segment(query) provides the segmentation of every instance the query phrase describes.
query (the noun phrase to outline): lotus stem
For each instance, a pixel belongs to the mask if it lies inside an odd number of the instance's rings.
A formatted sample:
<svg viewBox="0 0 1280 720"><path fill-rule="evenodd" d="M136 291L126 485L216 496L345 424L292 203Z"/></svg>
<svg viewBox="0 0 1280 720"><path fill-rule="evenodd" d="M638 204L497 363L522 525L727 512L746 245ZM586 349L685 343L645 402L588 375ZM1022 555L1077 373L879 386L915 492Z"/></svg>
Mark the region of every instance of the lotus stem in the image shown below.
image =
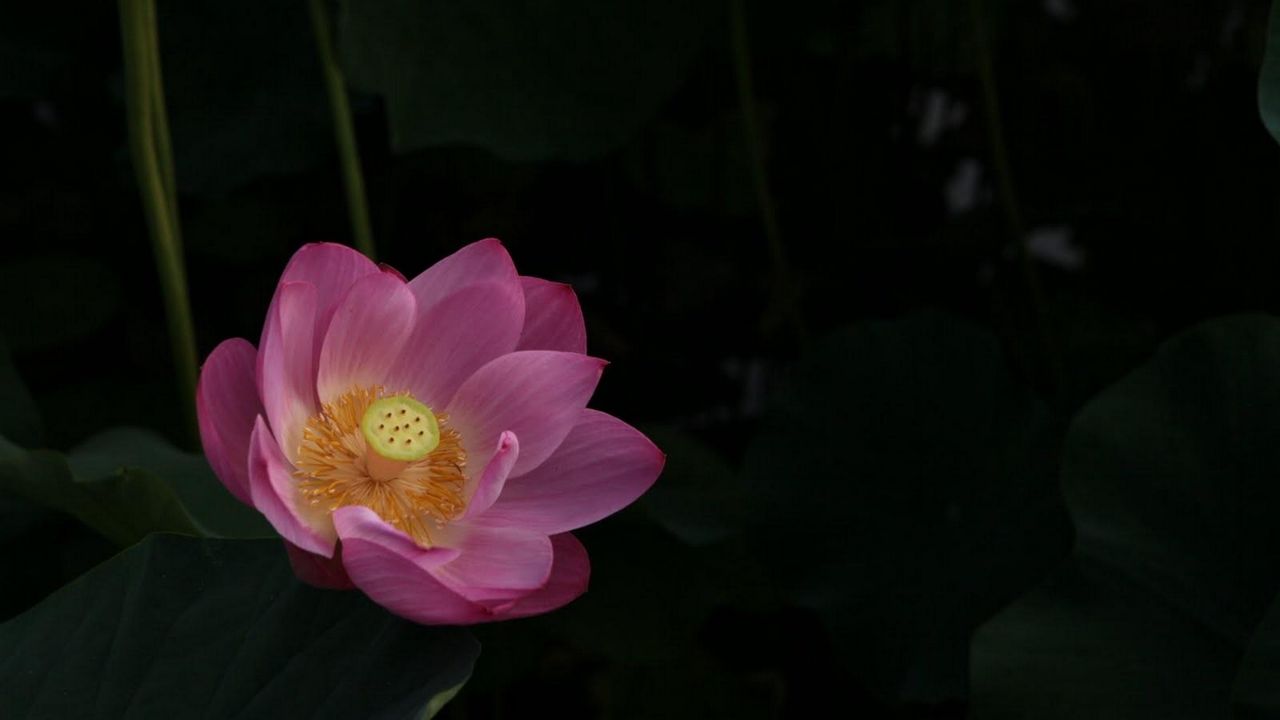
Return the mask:
<svg viewBox="0 0 1280 720"><path fill-rule="evenodd" d="M125 98L130 152L151 240L164 300L174 368L177 374L185 424L191 441L197 437L195 402L197 375L197 358L191 308L183 259L172 155L162 89L154 0L119 0L125 86Z"/></svg>
<svg viewBox="0 0 1280 720"><path fill-rule="evenodd" d="M328 13L322 0L310 0L310 12L318 51L329 101L355 247L370 258L374 258L374 247L363 177L344 75L337 59Z"/></svg>
<svg viewBox="0 0 1280 720"><path fill-rule="evenodd" d="M1043 380L1050 394L1056 396L1064 390L1064 368L1057 351L1057 343L1048 329L1043 288L1033 260L1027 249L1026 229L1015 187L1005 136L983 0L970 0L969 6L972 24L977 67L982 94L985 122L999 200L1004 212L1008 231L1012 239L1014 256L1020 267L1030 310L1037 355L1044 370Z"/></svg>
<svg viewBox="0 0 1280 720"><path fill-rule="evenodd" d="M732 49L739 103L743 119L745 137L750 159L754 188L773 268L776 297L775 301L791 322L797 338L802 344L807 337L798 298L798 292L781 237L776 208L768 179L765 161L764 142L759 120L751 66L749 39L742 0L730 0L730 14Z"/></svg>

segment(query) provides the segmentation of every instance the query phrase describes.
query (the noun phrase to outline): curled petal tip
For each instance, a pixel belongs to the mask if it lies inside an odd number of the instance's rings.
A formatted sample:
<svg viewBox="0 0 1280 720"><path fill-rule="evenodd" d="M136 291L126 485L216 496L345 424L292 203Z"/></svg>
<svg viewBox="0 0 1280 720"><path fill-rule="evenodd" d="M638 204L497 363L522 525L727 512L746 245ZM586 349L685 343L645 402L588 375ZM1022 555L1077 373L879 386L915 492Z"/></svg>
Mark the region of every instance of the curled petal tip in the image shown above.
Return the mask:
<svg viewBox="0 0 1280 720"><path fill-rule="evenodd" d="M396 268L384 262L379 262L378 265L379 269L383 272L391 275L397 278L401 281L407 283L408 281L404 275Z"/></svg>

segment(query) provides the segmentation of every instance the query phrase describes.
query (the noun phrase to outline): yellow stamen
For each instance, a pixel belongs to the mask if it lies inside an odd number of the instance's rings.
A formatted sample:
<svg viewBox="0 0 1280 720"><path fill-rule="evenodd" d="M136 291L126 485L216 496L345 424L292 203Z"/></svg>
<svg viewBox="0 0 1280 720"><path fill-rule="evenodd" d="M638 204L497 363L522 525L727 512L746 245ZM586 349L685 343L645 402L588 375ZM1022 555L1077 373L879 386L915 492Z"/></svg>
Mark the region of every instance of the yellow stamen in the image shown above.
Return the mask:
<svg viewBox="0 0 1280 720"><path fill-rule="evenodd" d="M351 389L307 421L295 465L301 494L313 506L328 512L349 505L366 505L386 521L405 532L424 548L432 546L431 532L460 515L465 506L464 492L466 455L457 431L449 428L446 416L436 416L408 393L386 394L381 387ZM412 426L414 417L420 417L413 438L423 444L411 451L394 453L378 441L376 420L372 425L375 443L369 442L368 419L389 410L397 420L402 409ZM427 425L434 426L435 442L427 440Z"/></svg>

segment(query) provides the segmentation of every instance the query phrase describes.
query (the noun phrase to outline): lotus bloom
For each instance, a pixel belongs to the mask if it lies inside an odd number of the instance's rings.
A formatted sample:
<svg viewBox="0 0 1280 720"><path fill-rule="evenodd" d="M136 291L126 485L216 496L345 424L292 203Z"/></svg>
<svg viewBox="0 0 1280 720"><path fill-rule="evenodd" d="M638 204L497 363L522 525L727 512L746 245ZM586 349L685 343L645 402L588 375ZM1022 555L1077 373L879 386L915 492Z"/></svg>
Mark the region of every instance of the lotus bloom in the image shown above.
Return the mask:
<svg viewBox="0 0 1280 720"><path fill-rule="evenodd" d="M585 354L585 329L577 299L569 286L518 275L508 254L496 239L467 246L410 281L342 245L315 244L302 247L287 265L271 303L257 350L246 339L227 339L214 350L202 368L198 392L199 423L204 449L218 477L237 498L259 510L284 539L295 571L304 580L323 587L355 587L401 617L425 624L468 624L538 614L560 607L585 591L590 567L586 550L569 532L631 504L656 480L665 457L643 434L609 415L586 408L606 362Z"/></svg>

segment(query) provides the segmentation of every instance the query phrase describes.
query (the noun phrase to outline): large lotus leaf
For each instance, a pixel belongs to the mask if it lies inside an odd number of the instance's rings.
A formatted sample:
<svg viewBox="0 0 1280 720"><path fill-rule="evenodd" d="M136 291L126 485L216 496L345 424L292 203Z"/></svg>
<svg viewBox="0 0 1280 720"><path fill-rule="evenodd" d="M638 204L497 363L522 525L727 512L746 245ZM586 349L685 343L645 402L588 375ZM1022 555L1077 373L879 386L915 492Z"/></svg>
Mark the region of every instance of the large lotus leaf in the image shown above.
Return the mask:
<svg viewBox="0 0 1280 720"><path fill-rule="evenodd" d="M668 455L660 481L641 498L640 503L660 526L690 546L703 546L724 540L742 527L745 504L742 480L721 456L688 432L665 426L644 427L646 434Z"/></svg>
<svg viewBox="0 0 1280 720"><path fill-rule="evenodd" d="M1158 600L1101 560L1084 558L1070 562L1046 583L1008 608L977 632L972 650L973 680L970 716L976 720L1012 720L1029 717L1064 720L1083 718L1201 720L1230 717L1225 695L1235 671L1240 649L1193 618Z"/></svg>
<svg viewBox="0 0 1280 720"><path fill-rule="evenodd" d="M219 537L268 537L275 535L260 513L236 500L218 480L203 455L182 451L152 432L136 428L114 428L105 431L84 442L70 453L68 460L75 477L83 482L98 481L114 477L134 479L143 482L161 481L170 488L201 534Z"/></svg>
<svg viewBox="0 0 1280 720"><path fill-rule="evenodd" d="M217 480L201 455L183 453L148 431L124 428L109 430L85 442L67 456L47 449L25 450L0 436L0 489L39 506L65 512L123 547L137 542L149 533L163 531L223 537L267 537L275 535L258 512L236 501Z"/></svg>
<svg viewBox="0 0 1280 720"><path fill-rule="evenodd" d="M655 718L768 717L770 709L753 683L718 660L708 642L708 621L717 606L743 600L743 586L756 579L751 570L705 554L706 548L692 548L656 524L640 508L630 508L578 533L591 554L592 574L589 592L569 605L545 616L476 628L487 654L477 673L473 688L479 696L495 696L515 707L556 707L565 717ZM755 652L761 647L759 629L748 626L741 628Z"/></svg>
<svg viewBox="0 0 1280 720"><path fill-rule="evenodd" d="M280 541L214 540L155 534L58 591L29 611L0 626L0 716L14 719L89 715L118 718L421 718L433 715L468 677L480 648L471 636L461 629L420 627L394 617L356 592L321 591L304 585L293 576Z"/></svg>
<svg viewBox="0 0 1280 720"><path fill-rule="evenodd" d="M1079 535L1075 560L1047 585L1013 606L981 629L973 648L974 713L977 718L1033 717L1206 718L1230 716L1229 696L1239 660L1280 585L1280 525L1274 521L1280 502L1280 442L1280 322L1268 316L1231 317L1203 324L1167 342L1148 363L1111 387L1082 409L1070 427L1065 452L1064 489Z"/></svg>
<svg viewBox="0 0 1280 720"><path fill-rule="evenodd" d="M1265 617L1257 628L1238 671L1232 693L1237 717L1268 719L1280 718L1280 600L1274 600Z"/></svg>
<svg viewBox="0 0 1280 720"><path fill-rule="evenodd" d="M0 489L37 506L66 513L121 546L132 545L154 530L198 534L198 529L170 487L153 476L133 473L121 473L85 481L76 478L63 455L51 450L25 450L0 436Z"/></svg>

